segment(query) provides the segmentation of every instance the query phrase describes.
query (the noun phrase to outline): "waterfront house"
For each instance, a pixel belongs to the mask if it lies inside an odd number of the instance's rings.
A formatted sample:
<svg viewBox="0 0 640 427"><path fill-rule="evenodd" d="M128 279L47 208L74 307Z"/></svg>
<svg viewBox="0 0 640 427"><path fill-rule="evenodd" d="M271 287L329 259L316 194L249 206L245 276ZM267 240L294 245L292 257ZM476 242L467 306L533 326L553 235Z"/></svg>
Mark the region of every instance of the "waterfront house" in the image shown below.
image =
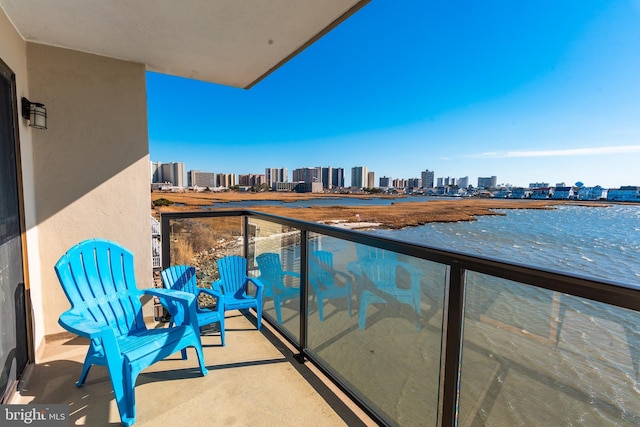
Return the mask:
<svg viewBox="0 0 640 427"><path fill-rule="evenodd" d="M529 198L531 193L531 191L527 189L520 187L515 187L511 189L511 193L510 197L516 199L520 199Z"/></svg>
<svg viewBox="0 0 640 427"><path fill-rule="evenodd" d="M558 186L557 188L556 186L551 197L553 199L571 199L575 198L573 187L562 186Z"/></svg>
<svg viewBox="0 0 640 427"><path fill-rule="evenodd" d="M582 187L578 189L577 196L577 200L602 200L607 198L607 190L597 184L596 186L592 187Z"/></svg>
<svg viewBox="0 0 640 427"><path fill-rule="evenodd" d="M532 188L531 191L531 199L547 199L552 198L554 193L553 188L554 187L540 187L538 188Z"/></svg>
<svg viewBox="0 0 640 427"><path fill-rule="evenodd" d="M622 186L618 189L610 189L607 191L607 195L606 199L610 201L621 201L636 202L640 202L640 186Z"/></svg>

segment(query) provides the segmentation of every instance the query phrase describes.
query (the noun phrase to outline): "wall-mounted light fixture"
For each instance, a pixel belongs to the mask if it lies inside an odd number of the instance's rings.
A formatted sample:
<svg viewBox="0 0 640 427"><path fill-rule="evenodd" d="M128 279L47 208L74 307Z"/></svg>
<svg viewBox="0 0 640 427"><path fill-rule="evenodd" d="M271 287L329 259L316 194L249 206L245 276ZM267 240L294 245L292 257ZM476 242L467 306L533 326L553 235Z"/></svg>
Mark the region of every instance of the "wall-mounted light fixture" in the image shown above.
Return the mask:
<svg viewBox="0 0 640 427"><path fill-rule="evenodd" d="M22 96L22 117L30 121L29 126L39 129L47 129L47 118L46 109L44 104L31 102L26 98Z"/></svg>

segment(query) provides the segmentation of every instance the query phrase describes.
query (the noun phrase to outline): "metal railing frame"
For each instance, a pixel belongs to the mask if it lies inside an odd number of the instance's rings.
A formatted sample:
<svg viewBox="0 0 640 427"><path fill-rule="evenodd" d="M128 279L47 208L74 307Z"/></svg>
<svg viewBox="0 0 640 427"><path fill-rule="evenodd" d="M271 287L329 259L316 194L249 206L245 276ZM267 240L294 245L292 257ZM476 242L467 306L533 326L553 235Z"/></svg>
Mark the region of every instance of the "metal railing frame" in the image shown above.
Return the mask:
<svg viewBox="0 0 640 427"><path fill-rule="evenodd" d="M301 233L301 284L300 313L307 313L308 302L306 280L308 265L307 245L309 233L315 233L356 243L375 247L446 265L448 272L444 309L446 322L443 326L443 367L440 380L440 395L438 424L442 426L455 426L457 422L457 407L464 318L465 277L467 270L487 275L640 312L640 288L613 281L602 280L514 263L433 247L423 246L355 231L248 210L220 210L214 211L162 213L161 220L163 269L170 265L170 252L169 225L171 220L188 218L243 217L244 253L248 254L249 240L248 231L249 217L299 229ZM300 316L300 333L298 344L277 323L269 322L298 349L298 361L309 360L329 378L370 416L380 424L389 424L382 415L372 409L307 351L307 314Z"/></svg>

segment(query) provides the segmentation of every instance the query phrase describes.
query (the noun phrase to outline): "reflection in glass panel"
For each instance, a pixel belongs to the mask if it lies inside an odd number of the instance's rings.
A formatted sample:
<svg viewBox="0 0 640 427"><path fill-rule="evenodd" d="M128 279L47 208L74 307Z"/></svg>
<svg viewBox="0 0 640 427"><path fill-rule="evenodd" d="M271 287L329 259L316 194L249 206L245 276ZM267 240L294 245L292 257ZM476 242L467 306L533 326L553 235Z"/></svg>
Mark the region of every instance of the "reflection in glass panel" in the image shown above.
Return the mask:
<svg viewBox="0 0 640 427"><path fill-rule="evenodd" d="M571 425L592 426L637 425L640 421L640 404L638 382L638 364L640 360L640 336L637 331L640 315L636 312L473 272L467 272L465 311L460 390L459 425Z"/></svg>
<svg viewBox="0 0 640 427"><path fill-rule="evenodd" d="M446 279L446 266L313 233L309 234L309 292L308 351L322 361L326 368L355 390L364 401L382 414L390 425L436 425L437 417L442 333L443 301Z"/></svg>
<svg viewBox="0 0 640 427"><path fill-rule="evenodd" d="M300 244L301 234L299 230L275 223L250 218L249 231L250 240L248 262L250 276L259 278L265 287L264 294L263 316L269 317L271 321L277 322L295 340L299 343L300 319Z"/></svg>

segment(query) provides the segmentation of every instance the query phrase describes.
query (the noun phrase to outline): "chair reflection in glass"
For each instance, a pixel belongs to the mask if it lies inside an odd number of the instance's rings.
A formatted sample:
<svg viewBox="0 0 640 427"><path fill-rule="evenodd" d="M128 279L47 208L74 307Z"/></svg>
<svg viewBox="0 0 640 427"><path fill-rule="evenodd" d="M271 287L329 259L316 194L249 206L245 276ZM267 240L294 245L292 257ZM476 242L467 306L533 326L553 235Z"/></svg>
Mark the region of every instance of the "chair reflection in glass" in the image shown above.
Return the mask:
<svg viewBox="0 0 640 427"><path fill-rule="evenodd" d="M260 273L258 277L264 285L264 297L273 299L277 322L282 325L282 314L281 306L283 302L301 297L300 296L300 290L299 286L300 274L296 272L283 270L279 254L273 253L264 253L259 255L255 258ZM298 282L297 286L286 286L286 280L287 276L294 278Z"/></svg>
<svg viewBox="0 0 640 427"><path fill-rule="evenodd" d="M375 251L366 249L358 249L359 261L350 263L348 267L349 272L353 274L358 284L359 302L359 314L358 323L360 329L366 329L367 309L370 304L379 303L394 303L398 302L410 305L415 313L416 329L420 330L421 271L406 262L398 261L396 253L379 249ZM400 275L409 279L409 280L400 280Z"/></svg>
<svg viewBox="0 0 640 427"><path fill-rule="evenodd" d="M309 258L309 278L313 289L317 304L320 322L324 320L324 301L335 299L346 299L348 313L351 317L351 277L347 274L343 272L335 270L333 266L333 254L328 251L319 250L312 252Z"/></svg>

